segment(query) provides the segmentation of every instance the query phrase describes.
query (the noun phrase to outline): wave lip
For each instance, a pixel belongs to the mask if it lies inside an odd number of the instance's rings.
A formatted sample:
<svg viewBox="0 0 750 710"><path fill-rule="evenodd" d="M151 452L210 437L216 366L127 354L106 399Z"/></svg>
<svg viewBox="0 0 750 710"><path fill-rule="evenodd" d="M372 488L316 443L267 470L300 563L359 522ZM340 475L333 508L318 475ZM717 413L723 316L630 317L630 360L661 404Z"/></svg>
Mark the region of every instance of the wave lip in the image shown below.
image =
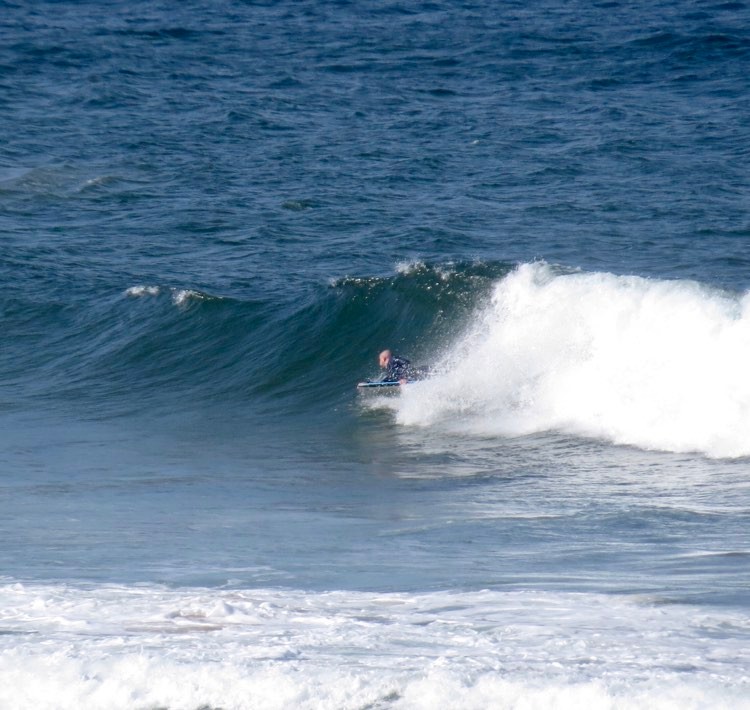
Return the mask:
<svg viewBox="0 0 750 710"><path fill-rule="evenodd" d="M699 452L712 457L741 457L750 455L750 371L745 357L750 350L750 295L729 294L688 281L663 281L604 273L563 273L543 263L521 265L509 276L497 282L488 303L481 307L438 368L442 374L407 391L395 406L399 423L415 425L437 425L481 435L521 435L554 430L643 448L679 452Z"/></svg>

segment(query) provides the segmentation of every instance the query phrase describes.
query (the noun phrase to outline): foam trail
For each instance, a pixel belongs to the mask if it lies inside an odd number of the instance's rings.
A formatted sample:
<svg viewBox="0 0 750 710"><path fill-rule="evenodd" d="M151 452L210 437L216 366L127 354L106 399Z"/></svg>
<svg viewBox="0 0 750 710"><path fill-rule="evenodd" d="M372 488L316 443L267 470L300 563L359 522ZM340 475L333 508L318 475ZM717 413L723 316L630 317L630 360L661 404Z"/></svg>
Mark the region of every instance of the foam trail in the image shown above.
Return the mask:
<svg viewBox="0 0 750 710"><path fill-rule="evenodd" d="M652 280L601 273L560 274L545 264L524 264L496 284L490 302L479 311L465 334L456 342L438 369L443 374L409 389L395 404L399 423L414 425L437 425L483 435L519 435L554 430L645 448L680 452L697 451L713 457L750 456L750 295L731 295L692 282Z"/></svg>

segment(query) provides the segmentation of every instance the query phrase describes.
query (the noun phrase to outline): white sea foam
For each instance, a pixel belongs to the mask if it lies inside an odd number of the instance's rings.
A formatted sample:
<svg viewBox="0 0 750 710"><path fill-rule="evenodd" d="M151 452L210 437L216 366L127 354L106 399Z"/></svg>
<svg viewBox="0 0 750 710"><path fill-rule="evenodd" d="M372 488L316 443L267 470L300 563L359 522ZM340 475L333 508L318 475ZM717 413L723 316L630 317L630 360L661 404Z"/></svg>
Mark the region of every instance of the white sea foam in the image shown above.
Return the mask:
<svg viewBox="0 0 750 710"><path fill-rule="evenodd" d="M159 295L161 289L157 286L151 285L137 285L127 288L125 294L132 297L155 296Z"/></svg>
<svg viewBox="0 0 750 710"><path fill-rule="evenodd" d="M172 293L172 299L175 305L183 305L190 300L195 298L199 298L199 293L195 291L188 289L175 289Z"/></svg>
<svg viewBox="0 0 750 710"><path fill-rule="evenodd" d="M175 305L182 306L187 305L190 301L215 300L216 297L209 296L209 295L199 291L191 289L172 289L172 300Z"/></svg>
<svg viewBox="0 0 750 710"><path fill-rule="evenodd" d="M395 266L395 270L398 275L410 275L429 270L438 276L443 281L448 280L451 276L455 274L455 266L450 262L445 264L428 266L423 260L399 261Z"/></svg>
<svg viewBox="0 0 750 710"><path fill-rule="evenodd" d="M746 670L750 661L750 619L740 612L675 605L656 605L645 599L530 592L444 592L428 594L320 593L274 590L173 590L157 587L86 587L5 584L0 591L0 707L47 709L221 707L227 709L343 708L372 707L397 709L540 708L750 708Z"/></svg>
<svg viewBox="0 0 750 710"><path fill-rule="evenodd" d="M411 274L426 268L425 262L421 260L412 260L399 262L395 266L396 273L403 275Z"/></svg>
<svg viewBox="0 0 750 710"><path fill-rule="evenodd" d="M491 298L437 368L440 374L405 391L400 399L392 401L399 422L410 425L438 426L480 434L512 436L554 430L645 448L680 452L697 451L716 458L750 456L750 296L731 295L687 281L662 281L600 273L559 274L544 264L525 264L497 284Z"/></svg>
<svg viewBox="0 0 750 710"><path fill-rule="evenodd" d="M177 306L186 306L190 301L216 300L217 297L211 296L205 293L191 289L170 288L169 291L173 304ZM127 288L124 294L131 297L137 297L158 296L162 293L162 289L158 286L154 285L137 285Z"/></svg>

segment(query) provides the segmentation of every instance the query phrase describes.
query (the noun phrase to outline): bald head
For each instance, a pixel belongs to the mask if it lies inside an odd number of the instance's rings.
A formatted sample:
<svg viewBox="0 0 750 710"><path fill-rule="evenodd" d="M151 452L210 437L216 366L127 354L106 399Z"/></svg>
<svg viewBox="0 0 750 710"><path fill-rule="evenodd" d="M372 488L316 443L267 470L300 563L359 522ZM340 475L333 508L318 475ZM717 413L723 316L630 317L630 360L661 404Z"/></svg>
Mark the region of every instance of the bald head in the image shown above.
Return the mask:
<svg viewBox="0 0 750 710"><path fill-rule="evenodd" d="M385 350L380 353L379 358L379 363L381 368L386 368L389 364L392 357L392 352L389 350Z"/></svg>

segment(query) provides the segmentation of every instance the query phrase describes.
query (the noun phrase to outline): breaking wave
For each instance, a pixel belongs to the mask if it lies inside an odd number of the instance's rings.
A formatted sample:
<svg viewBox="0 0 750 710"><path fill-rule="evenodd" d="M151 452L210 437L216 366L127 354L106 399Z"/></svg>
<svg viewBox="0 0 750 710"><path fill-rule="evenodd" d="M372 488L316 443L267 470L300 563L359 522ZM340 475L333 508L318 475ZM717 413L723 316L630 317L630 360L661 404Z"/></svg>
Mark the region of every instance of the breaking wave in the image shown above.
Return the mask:
<svg viewBox="0 0 750 710"><path fill-rule="evenodd" d="M679 452L700 452L713 457L750 456L750 370L746 364L750 346L750 295L728 293L693 282L655 280L604 273L568 273L545 264L524 264L496 283L489 298L470 319L465 330L440 361L432 380L412 386L393 402L398 423L437 427L480 435L516 436L553 430L638 447Z"/></svg>

